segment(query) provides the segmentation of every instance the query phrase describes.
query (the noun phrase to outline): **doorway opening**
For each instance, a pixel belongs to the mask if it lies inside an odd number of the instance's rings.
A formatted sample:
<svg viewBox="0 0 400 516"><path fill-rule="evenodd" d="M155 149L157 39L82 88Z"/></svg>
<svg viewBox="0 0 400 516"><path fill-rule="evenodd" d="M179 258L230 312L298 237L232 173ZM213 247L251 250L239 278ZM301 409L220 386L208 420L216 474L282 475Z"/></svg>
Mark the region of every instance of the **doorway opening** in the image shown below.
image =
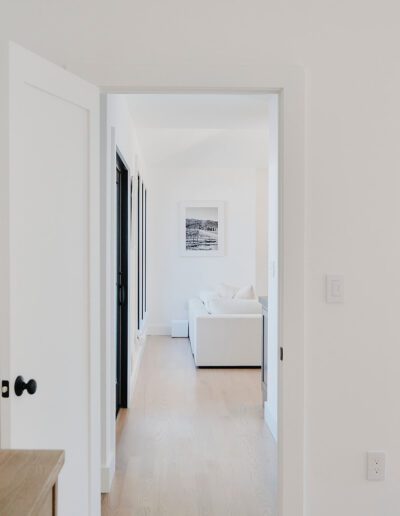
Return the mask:
<svg viewBox="0 0 400 516"><path fill-rule="evenodd" d="M210 489L210 497L216 496L215 488L243 482L242 500L235 500L238 505L245 503L257 513L276 515L278 475L277 463L278 447L278 332L277 328L278 248L278 94L212 94L141 94L108 96L109 110L115 123L116 144L132 141L131 159L128 163L136 189L133 227L135 231L132 283L136 306L132 308L136 331L131 343L129 360L139 373L131 380L132 386L137 382L129 412L123 412L124 434L132 432L132 441L138 440L137 429L141 428L143 449L152 449L153 429L147 422L162 418L165 408L166 446L160 454L180 456L175 434L167 430L172 426L182 433L187 426L199 434L191 447L196 459L187 464L182 457L182 468L204 468L200 451L201 441L210 439L209 451L220 470L220 478ZM233 470L227 465L231 459L219 452L228 441L241 457L242 470ZM213 413L215 433L211 436L201 422L209 410ZM141 422L139 415L131 425L129 414L134 414L140 404L146 416ZM139 475L135 481L139 491L144 476L141 472L141 454L137 453ZM186 411L184 397L194 395L192 410ZM251 442L251 451L242 447L243 432ZM252 466L258 461L269 467L255 471ZM132 507L139 512L144 508L132 497ZM178 411L185 420L180 429L179 418L174 419L174 411ZM231 503L219 501L221 511ZM237 423L237 414L241 414L242 426ZM263 486L267 487L263 496L258 496ZM193 492L189 499L196 499L197 493ZM244 478L253 478L252 486Z"/></svg>
<svg viewBox="0 0 400 516"><path fill-rule="evenodd" d="M129 314L128 310L129 304L128 300L129 292L129 242L130 200L131 196L130 187L130 178L129 171L120 153L117 150L116 159L116 280L116 354L116 379L115 383L116 393L116 405L115 410L117 416L120 409L128 407L128 329Z"/></svg>

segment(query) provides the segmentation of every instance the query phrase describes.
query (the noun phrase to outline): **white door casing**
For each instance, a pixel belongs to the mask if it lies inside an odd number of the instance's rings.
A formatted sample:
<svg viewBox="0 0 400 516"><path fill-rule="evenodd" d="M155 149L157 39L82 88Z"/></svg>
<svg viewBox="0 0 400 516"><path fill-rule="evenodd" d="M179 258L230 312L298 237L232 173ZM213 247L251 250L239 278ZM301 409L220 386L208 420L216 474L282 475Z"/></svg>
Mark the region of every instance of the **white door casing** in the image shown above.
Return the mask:
<svg viewBox="0 0 400 516"><path fill-rule="evenodd" d="M278 305L276 327L277 352L281 346L284 351L284 361L279 361L278 372L278 516L303 516L305 511L304 488L304 366L305 344L305 240L306 236L305 199L306 172L305 163L305 76L303 67L267 63L256 71L246 74L239 68L230 76L223 67L211 74L201 76L172 71L168 76L155 76L153 83L144 88L142 84L120 87L111 86L103 88L110 93L122 93L126 94L143 93L168 94L215 93L278 94L278 145L276 189L279 197L276 215L278 226L277 242L276 297Z"/></svg>
<svg viewBox="0 0 400 516"><path fill-rule="evenodd" d="M6 328L0 334L0 378L10 380L10 399L1 398L1 448L65 449L66 461L59 480L59 516L98 516L100 512L100 326L99 303L100 204L99 191L99 92L96 87L14 44L6 44L1 51L1 81L8 81L0 87L1 105L6 105L4 97L8 97L8 116L2 123L0 134L9 137L8 148L2 145L1 150L8 154L1 163L1 187L8 187L5 196L7 211L3 208L7 223L0 226L1 246L5 245L9 253L3 251L0 262L8 273L8 281L0 291L0 307L4 308ZM25 392L20 398L15 395L13 385L18 375L37 380L37 392L32 396Z"/></svg>

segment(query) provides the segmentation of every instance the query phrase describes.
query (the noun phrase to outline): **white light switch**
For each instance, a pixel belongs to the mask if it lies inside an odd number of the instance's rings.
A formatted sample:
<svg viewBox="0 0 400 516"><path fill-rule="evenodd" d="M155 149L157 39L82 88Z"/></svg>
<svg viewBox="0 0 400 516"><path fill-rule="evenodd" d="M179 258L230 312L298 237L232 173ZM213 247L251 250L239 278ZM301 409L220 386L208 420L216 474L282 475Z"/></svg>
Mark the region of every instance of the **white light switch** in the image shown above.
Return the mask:
<svg viewBox="0 0 400 516"><path fill-rule="evenodd" d="M370 481L381 481L385 480L386 457L384 452L369 452L367 455L367 479Z"/></svg>
<svg viewBox="0 0 400 516"><path fill-rule="evenodd" d="M344 275L334 275L328 274L326 277L326 303L344 303Z"/></svg>

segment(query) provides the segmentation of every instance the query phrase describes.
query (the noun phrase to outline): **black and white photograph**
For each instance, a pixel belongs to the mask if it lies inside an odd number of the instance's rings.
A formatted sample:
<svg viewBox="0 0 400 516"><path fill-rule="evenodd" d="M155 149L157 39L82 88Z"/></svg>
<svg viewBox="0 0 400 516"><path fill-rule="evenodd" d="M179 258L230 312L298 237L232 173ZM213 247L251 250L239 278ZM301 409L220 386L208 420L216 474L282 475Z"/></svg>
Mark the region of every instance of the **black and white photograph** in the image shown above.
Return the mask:
<svg viewBox="0 0 400 516"><path fill-rule="evenodd" d="M222 256L224 251L224 217L223 202L208 201L194 201L192 202L181 203L181 251L183 256Z"/></svg>
<svg viewBox="0 0 400 516"><path fill-rule="evenodd" d="M186 250L218 251L218 208L212 207L211 208L201 207L197 208L193 207L187 207L185 221L186 229Z"/></svg>

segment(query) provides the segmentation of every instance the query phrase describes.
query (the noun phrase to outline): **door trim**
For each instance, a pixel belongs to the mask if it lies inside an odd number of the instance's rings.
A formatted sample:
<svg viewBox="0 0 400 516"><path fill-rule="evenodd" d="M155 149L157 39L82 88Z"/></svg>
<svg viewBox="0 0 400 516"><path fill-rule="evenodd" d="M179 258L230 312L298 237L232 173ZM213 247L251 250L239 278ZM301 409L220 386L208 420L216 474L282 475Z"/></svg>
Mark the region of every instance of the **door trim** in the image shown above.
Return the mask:
<svg viewBox="0 0 400 516"><path fill-rule="evenodd" d="M116 399L115 408L117 415L120 408L127 408L128 404L128 393L129 389L128 368L129 333L130 279L130 210L130 194L131 178L129 168L120 151L116 145L116 174L118 174L118 170L121 169L121 180L124 184L119 184L119 189L122 189L122 195L125 196L125 204L119 207L125 212L122 216L122 220L125 216L125 222L121 220L122 229L125 234L120 237L118 234L118 215L116 212L116 243L118 248L119 238L123 238L120 243L121 249L115 253L118 259L118 252L122 253L121 259L124 263L121 265L124 275L124 303L121 316L122 317L121 328L118 328L118 317L116 317L117 336L119 331L122 332L122 345L120 351L121 368L120 375L120 400ZM115 306L116 312L119 312L120 292L115 295L116 302ZM115 266L116 284L120 284L117 259ZM118 207L120 201L116 201L116 210ZM116 348L116 356L118 359L118 352Z"/></svg>
<svg viewBox="0 0 400 516"><path fill-rule="evenodd" d="M242 75L239 83L234 79L219 78L217 74L205 82L185 80L185 87L178 85L133 85L126 87L103 87L102 92L109 94L117 93L194 94L217 93L228 94L277 93L279 97L279 249L279 317L278 346L285 350L285 363L280 362L278 373L278 516L302 516L304 512L304 361L305 303L304 298L305 258L305 113L304 70L299 67L271 65L252 75Z"/></svg>

